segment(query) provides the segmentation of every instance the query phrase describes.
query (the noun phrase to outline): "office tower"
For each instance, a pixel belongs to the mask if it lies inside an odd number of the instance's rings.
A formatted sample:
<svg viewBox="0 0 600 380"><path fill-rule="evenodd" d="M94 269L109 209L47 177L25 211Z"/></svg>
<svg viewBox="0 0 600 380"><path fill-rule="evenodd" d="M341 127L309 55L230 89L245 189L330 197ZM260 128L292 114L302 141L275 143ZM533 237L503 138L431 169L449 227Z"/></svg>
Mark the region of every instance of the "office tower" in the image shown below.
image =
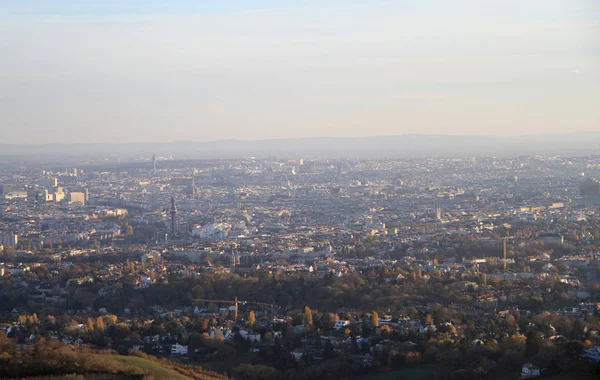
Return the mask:
<svg viewBox="0 0 600 380"><path fill-rule="evenodd" d="M315 172L315 166L316 166L314 161L308 161L304 162L300 165L299 170L300 173L310 174Z"/></svg>
<svg viewBox="0 0 600 380"><path fill-rule="evenodd" d="M79 203L83 205L85 205L86 201L86 193L84 192L69 192L67 199L68 203Z"/></svg>
<svg viewBox="0 0 600 380"><path fill-rule="evenodd" d="M343 174L343 166L342 162L337 162L336 165L336 173L339 177L340 176Z"/></svg>
<svg viewBox="0 0 600 380"><path fill-rule="evenodd" d="M196 170L194 170L192 174L191 182L189 187L187 189L187 193L192 196L197 196L199 192L199 190L196 185L195 178Z"/></svg>
<svg viewBox="0 0 600 380"><path fill-rule="evenodd" d="M153 165L153 176L156 176L157 174L157 161L156 156L154 153L152 157Z"/></svg>
<svg viewBox="0 0 600 380"><path fill-rule="evenodd" d="M177 209L176 211L175 201L174 197L171 197L171 207L170 211L171 219L171 232L173 236L175 235L176 227L176 217Z"/></svg>
<svg viewBox="0 0 600 380"><path fill-rule="evenodd" d="M50 190L58 186L58 182L57 178L43 178L39 180L39 186Z"/></svg>

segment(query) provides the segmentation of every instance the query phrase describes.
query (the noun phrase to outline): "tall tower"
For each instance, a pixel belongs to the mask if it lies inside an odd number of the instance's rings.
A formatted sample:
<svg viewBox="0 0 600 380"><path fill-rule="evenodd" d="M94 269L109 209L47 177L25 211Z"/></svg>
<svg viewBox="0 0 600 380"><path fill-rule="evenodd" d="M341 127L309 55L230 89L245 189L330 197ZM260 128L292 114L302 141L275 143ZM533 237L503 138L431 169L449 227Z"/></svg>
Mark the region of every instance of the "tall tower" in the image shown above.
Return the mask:
<svg viewBox="0 0 600 380"><path fill-rule="evenodd" d="M198 195L198 189L195 182L195 178L196 170L194 170L192 176L191 192L194 197Z"/></svg>
<svg viewBox="0 0 600 380"><path fill-rule="evenodd" d="M507 240L505 237L503 247L503 256L504 258L503 263L503 267L505 273L506 271L506 263L507 257L506 259L507 253Z"/></svg>
<svg viewBox="0 0 600 380"><path fill-rule="evenodd" d="M153 176L156 176L157 174L157 164L156 166L157 162L156 156L154 153L152 157L153 165Z"/></svg>
<svg viewBox="0 0 600 380"><path fill-rule="evenodd" d="M440 203L437 203L436 206L436 219L439 221L441 221L441 207Z"/></svg>
<svg viewBox="0 0 600 380"><path fill-rule="evenodd" d="M171 220L171 233L173 237L175 235L176 227L176 217L177 209L176 211L175 201L174 197L171 197L171 206L170 210Z"/></svg>

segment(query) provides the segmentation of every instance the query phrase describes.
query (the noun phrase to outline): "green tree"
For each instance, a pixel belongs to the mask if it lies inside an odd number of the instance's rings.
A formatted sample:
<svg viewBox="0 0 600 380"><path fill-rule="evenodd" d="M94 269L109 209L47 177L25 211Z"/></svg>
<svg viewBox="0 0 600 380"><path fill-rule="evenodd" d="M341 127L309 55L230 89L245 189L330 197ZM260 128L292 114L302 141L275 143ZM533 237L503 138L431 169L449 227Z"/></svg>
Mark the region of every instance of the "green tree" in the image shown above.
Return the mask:
<svg viewBox="0 0 600 380"><path fill-rule="evenodd" d="M216 304L212 303L209 303L207 307L208 312L211 313L218 313L219 310Z"/></svg>
<svg viewBox="0 0 600 380"><path fill-rule="evenodd" d="M526 352L528 357L532 357L538 354L539 351L543 344L542 333L538 331L532 331L527 334L526 347Z"/></svg>
<svg viewBox="0 0 600 380"><path fill-rule="evenodd" d="M278 373L275 368L260 364L254 365L247 363L243 363L233 368L233 372L237 374L244 379L254 380L258 380L271 379L276 377Z"/></svg>
<svg viewBox="0 0 600 380"><path fill-rule="evenodd" d="M329 340L327 340L324 346L324 354L323 354L325 358L330 359L334 358L336 355L335 350L332 344Z"/></svg>

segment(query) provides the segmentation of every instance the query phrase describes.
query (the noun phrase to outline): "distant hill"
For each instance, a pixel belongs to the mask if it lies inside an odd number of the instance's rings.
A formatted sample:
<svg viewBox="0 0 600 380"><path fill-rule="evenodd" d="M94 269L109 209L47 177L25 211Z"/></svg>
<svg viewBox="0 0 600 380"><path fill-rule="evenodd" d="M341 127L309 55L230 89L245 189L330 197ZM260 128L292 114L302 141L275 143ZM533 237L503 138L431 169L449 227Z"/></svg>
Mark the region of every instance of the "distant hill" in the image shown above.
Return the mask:
<svg viewBox="0 0 600 380"><path fill-rule="evenodd" d="M507 156L544 154L559 155L600 153L600 132L578 132L561 134L508 136L452 135L424 135L416 134L351 138L333 137L298 138L262 140L225 140L206 142L185 142L181 141L158 143L73 144L54 144L38 145L16 144L0 144L0 155L15 160L28 160L23 157L75 157L80 160L89 157L107 157L132 158L154 154L179 158L228 158L249 156L310 157L446 157L469 156Z"/></svg>

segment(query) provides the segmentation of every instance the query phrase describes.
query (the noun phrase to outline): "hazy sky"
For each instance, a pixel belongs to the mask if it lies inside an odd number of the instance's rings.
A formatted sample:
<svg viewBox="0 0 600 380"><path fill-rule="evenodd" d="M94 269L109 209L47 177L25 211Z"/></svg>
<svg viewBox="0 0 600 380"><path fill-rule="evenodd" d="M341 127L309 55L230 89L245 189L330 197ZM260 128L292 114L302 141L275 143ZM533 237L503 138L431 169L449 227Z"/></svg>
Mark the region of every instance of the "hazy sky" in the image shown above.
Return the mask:
<svg viewBox="0 0 600 380"><path fill-rule="evenodd" d="M456 134L511 134L600 130L600 0L394 0L386 1L188 0L107 0L97 1L65 0L0 0L0 143L173 141L180 140L251 139L320 136L358 136L415 133Z"/></svg>

